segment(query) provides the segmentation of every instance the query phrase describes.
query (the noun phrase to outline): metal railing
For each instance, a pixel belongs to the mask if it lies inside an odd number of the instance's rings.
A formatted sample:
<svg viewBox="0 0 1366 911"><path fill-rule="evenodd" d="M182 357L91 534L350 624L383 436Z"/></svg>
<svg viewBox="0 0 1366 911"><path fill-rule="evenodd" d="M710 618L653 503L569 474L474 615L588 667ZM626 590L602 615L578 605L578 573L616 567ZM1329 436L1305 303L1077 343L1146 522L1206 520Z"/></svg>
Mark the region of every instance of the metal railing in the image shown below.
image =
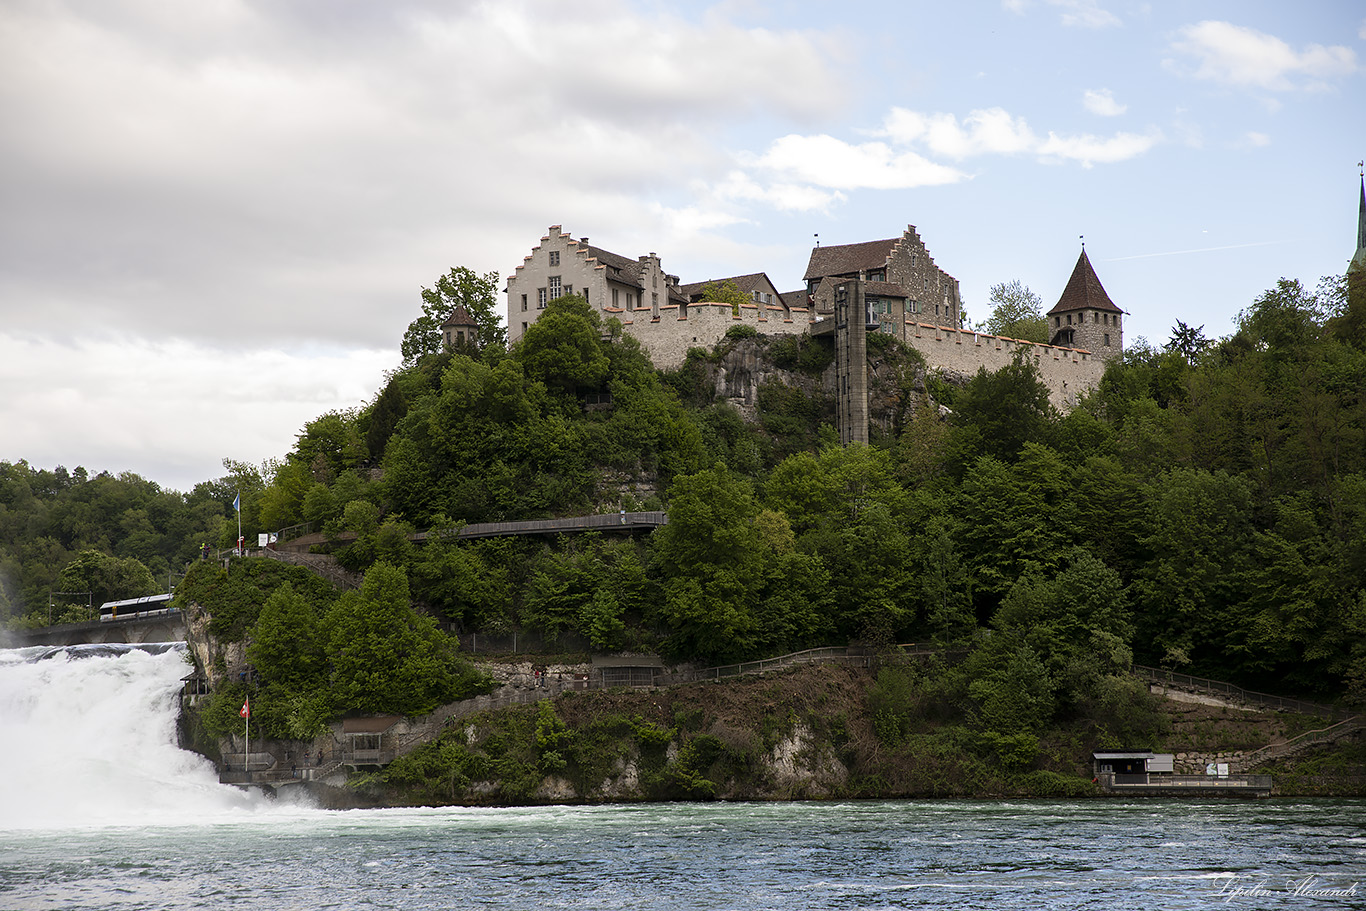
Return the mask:
<svg viewBox="0 0 1366 911"><path fill-rule="evenodd" d="M1328 743L1355 732L1363 726L1361 716L1353 716L1326 728L1308 731L1282 742L1270 744L1243 756L1240 764L1249 768L1264 762L1291 755L1316 744Z"/></svg>
<svg viewBox="0 0 1366 911"><path fill-rule="evenodd" d="M1101 785L1107 789L1122 790L1167 789L1216 790L1221 789L1268 790L1272 789L1272 775L1247 775L1243 774L1224 776L1196 775L1115 774L1103 773L1099 778Z"/></svg>
<svg viewBox="0 0 1366 911"><path fill-rule="evenodd" d="M806 650L766 659L714 667L671 675L660 675L659 682L663 684L722 679L783 669L803 664L822 663L836 663L864 667L870 666L875 656L865 649L844 647L825 647Z"/></svg>
<svg viewBox="0 0 1366 911"><path fill-rule="evenodd" d="M1345 710L1297 699L1250 691L1233 684L1179 673L1165 669L1149 667L1135 664L1132 668L1133 673L1154 682L1164 683L1209 694L1228 696L1241 701L1289 712L1316 715L1327 718L1341 718L1350 714Z"/></svg>

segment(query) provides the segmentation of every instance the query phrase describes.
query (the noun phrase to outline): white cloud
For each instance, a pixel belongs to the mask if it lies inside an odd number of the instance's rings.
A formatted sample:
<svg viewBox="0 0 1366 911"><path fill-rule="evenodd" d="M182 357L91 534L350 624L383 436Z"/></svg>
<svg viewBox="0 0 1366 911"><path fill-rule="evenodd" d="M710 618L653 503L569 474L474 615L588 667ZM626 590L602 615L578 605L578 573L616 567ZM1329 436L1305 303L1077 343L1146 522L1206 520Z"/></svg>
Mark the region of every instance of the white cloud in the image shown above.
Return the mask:
<svg viewBox="0 0 1366 911"><path fill-rule="evenodd" d="M1174 50L1196 61L1194 77L1237 87L1282 91L1298 88L1321 89L1326 81L1351 75L1358 70L1355 52L1348 47L1311 44L1298 52L1280 38L1223 21L1204 21L1182 28L1172 44Z"/></svg>
<svg viewBox="0 0 1366 911"><path fill-rule="evenodd" d="M1086 90L1083 95L1083 105L1087 111L1097 115L1109 117L1121 115L1127 110L1127 106L1116 101L1111 90L1106 89Z"/></svg>
<svg viewBox="0 0 1366 911"><path fill-rule="evenodd" d="M961 125L953 114L945 113L924 114L897 107L891 110L885 119L881 133L899 144L924 143L932 153L957 159L984 154L1011 154L1027 151L1038 142L1023 118L1017 118L1000 108L973 111L964 117Z"/></svg>
<svg viewBox="0 0 1366 911"><path fill-rule="evenodd" d="M83 465L92 471L134 471L169 488L187 491L197 482L220 476L223 457L255 463L287 453L303 424L328 410L354 408L371 399L383 381L383 372L398 365L397 351L368 350L295 352L273 349L242 353L179 342L153 342L133 337L104 337L67 343L0 335L0 396L5 403L5 451L0 458L25 458L38 467Z"/></svg>
<svg viewBox="0 0 1366 911"><path fill-rule="evenodd" d="M1047 5L1060 10L1060 22L1066 26L1098 29L1122 25L1122 21L1114 14L1103 8L1097 0L1043 0ZM1021 15L1026 12L1031 4L1028 0L1002 0L1002 7L1010 12Z"/></svg>
<svg viewBox="0 0 1366 911"><path fill-rule="evenodd" d="M1251 148L1259 148L1271 145L1271 138L1267 134L1255 131L1249 131L1244 135L1241 146Z"/></svg>
<svg viewBox="0 0 1366 911"><path fill-rule="evenodd" d="M973 111L961 118L945 112L926 113L895 106L885 116L881 128L867 132L883 141L851 142L827 134L811 135L790 134L773 141L763 154L738 156L742 169L730 173L714 190L716 197L762 202L784 211L824 210L845 199L844 192L862 189L903 189L950 184L971 178L967 172L934 159L961 160L992 155L1034 155L1047 164L1068 159L1088 168L1097 163L1113 163L1142 155L1163 139L1160 131L1152 130L1146 134L1120 133L1107 137L1050 133L1041 139L1024 120L998 107Z"/></svg>
<svg viewBox="0 0 1366 911"><path fill-rule="evenodd" d="M779 175L786 180L841 190L861 189L897 189L953 183L964 178L964 174L946 166L932 162L913 152L895 152L887 143L873 142L854 144L826 135L805 136L789 135L777 139L756 162L761 170Z"/></svg>
<svg viewBox="0 0 1366 911"><path fill-rule="evenodd" d="M1073 136L1061 136L1051 133L1037 149L1038 154L1045 158L1057 158L1075 161L1088 169L1097 163L1113 163L1130 159L1145 153L1161 140L1161 134L1155 130L1145 135L1122 133L1106 138L1087 135Z"/></svg>
<svg viewBox="0 0 1366 911"><path fill-rule="evenodd" d="M738 122L765 117L809 122L837 110L844 96L839 36L788 28L745 28L713 12L695 23L658 10L642 12L624 0L590 0L571 6L517 2L445 4L405 0L379 6L351 5L312 22L297 7L224 0L197 5L194 15L168 16L141 0L110 0L86 16L63 4L0 7L0 108L5 116L0 162L13 187L0 218L0 301L24 302L5 322L37 333L57 321L252 345L265 319L285 339L393 340L394 302L415 300L416 288L459 258L482 270L505 267L507 233L598 213L649 215L639 198L697 177L714 178L732 165L715 137ZM454 219L485 227L460 249L435 249Z"/></svg>

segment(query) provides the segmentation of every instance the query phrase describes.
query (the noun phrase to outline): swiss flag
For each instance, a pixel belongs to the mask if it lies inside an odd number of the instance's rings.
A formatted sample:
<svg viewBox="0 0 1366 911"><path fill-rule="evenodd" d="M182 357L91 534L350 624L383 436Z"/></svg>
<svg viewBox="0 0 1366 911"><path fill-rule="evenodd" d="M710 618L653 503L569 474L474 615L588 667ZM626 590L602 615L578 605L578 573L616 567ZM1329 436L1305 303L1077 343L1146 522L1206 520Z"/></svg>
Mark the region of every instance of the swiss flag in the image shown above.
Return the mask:
<svg viewBox="0 0 1366 911"><path fill-rule="evenodd" d="M239 713L241 717L246 718L250 718L249 697L244 703Z"/></svg>

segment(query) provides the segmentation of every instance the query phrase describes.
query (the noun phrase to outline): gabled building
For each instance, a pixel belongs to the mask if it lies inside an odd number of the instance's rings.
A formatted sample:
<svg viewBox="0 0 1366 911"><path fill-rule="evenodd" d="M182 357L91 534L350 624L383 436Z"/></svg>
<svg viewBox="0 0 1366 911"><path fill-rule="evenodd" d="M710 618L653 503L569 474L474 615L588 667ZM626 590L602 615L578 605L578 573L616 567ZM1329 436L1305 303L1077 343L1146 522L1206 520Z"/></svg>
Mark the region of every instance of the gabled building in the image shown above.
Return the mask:
<svg viewBox="0 0 1366 911"><path fill-rule="evenodd" d="M703 301L708 286L718 286L729 282L754 303L763 307L784 306L784 297L764 272L760 272L680 285L677 291L691 303Z"/></svg>
<svg viewBox="0 0 1366 911"><path fill-rule="evenodd" d="M624 322L659 320L661 308L687 302L678 291L678 278L664 273L658 256L653 253L633 259L590 245L587 238L574 239L555 224L509 277L507 284L509 343L515 343L552 300L575 292L584 297L605 316L616 316Z"/></svg>
<svg viewBox="0 0 1366 911"><path fill-rule="evenodd" d="M1111 301L1096 274L1083 248L1069 280L1056 305L1046 314L1050 335L1050 344L1058 347L1080 349L1107 361L1121 355L1123 346L1122 319L1124 312Z"/></svg>
<svg viewBox="0 0 1366 911"><path fill-rule="evenodd" d="M812 250L805 276L809 304L818 315L834 312L834 288L843 280L858 279L864 283L864 302L872 317L884 329L904 339L907 322L958 328L961 320L961 300L958 281L935 264L914 226L908 226L901 237L837 246L818 246Z"/></svg>

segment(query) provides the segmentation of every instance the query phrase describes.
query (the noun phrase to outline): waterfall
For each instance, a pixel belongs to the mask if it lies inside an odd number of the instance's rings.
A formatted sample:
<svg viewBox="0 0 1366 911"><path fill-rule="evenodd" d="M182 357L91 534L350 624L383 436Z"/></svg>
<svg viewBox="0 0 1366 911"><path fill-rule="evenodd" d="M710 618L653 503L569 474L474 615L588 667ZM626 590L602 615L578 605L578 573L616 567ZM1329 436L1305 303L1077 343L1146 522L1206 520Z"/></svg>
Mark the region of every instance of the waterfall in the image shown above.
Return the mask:
<svg viewBox="0 0 1366 911"><path fill-rule="evenodd" d="M74 826L136 826L209 821L254 813L271 805L261 794L220 785L212 762L177 747L176 724L182 678L190 671L181 642L141 646L86 646L0 650L0 729L5 733L0 752L0 829L68 828Z"/></svg>

